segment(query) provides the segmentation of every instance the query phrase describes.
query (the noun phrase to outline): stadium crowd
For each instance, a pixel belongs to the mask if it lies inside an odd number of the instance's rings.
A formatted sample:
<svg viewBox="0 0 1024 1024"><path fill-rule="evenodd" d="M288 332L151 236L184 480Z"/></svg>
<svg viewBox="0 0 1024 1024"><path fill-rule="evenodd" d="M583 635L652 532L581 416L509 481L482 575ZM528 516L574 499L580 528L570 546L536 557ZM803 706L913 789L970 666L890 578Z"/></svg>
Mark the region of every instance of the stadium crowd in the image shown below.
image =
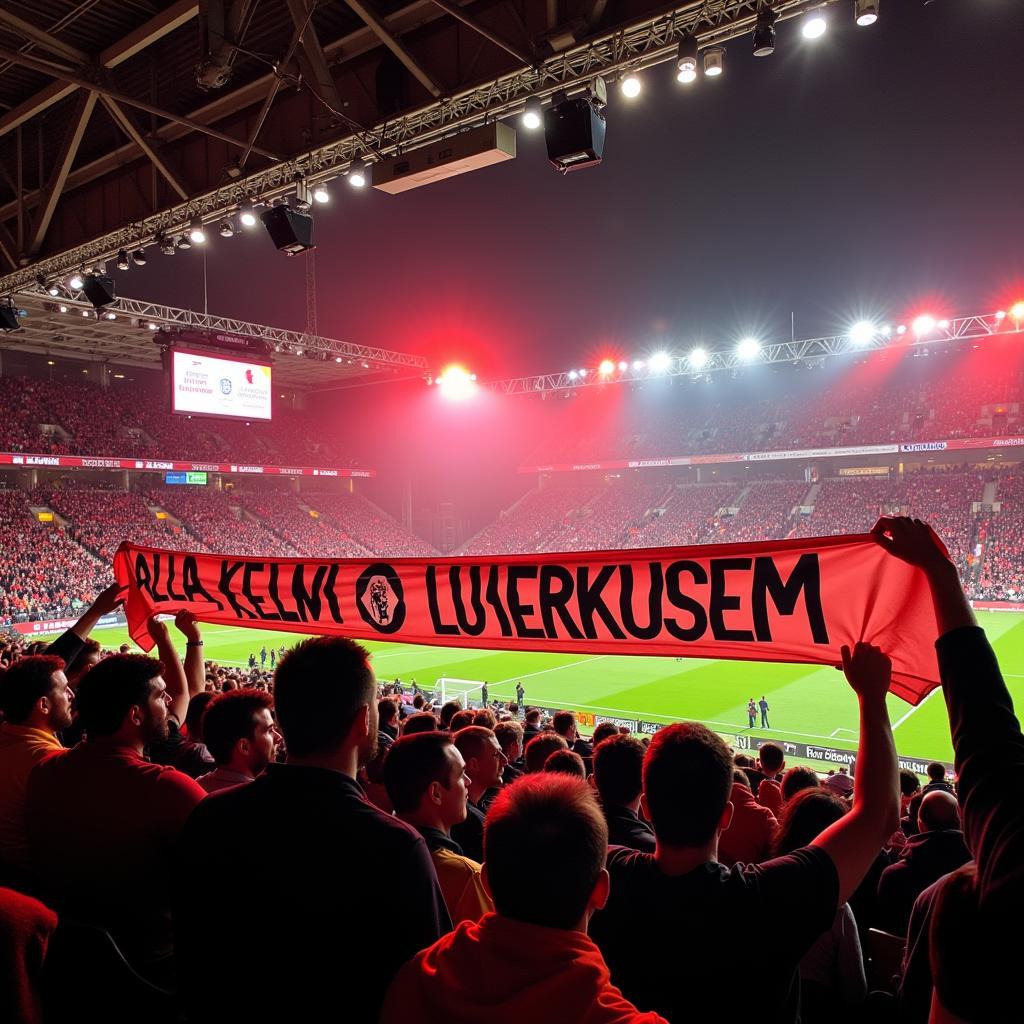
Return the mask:
<svg viewBox="0 0 1024 1024"><path fill-rule="evenodd" d="M1014 930L1023 896L1024 815L1014 787L1024 763L1024 741L992 650L976 623L955 569L927 527L910 519L880 523L880 543L926 574L935 608L939 665L955 753L955 784L936 763L925 781L898 766L886 705L891 666L885 652L864 643L843 650L843 669L860 707L859 748L853 772L787 767L782 748L766 742L754 761L696 722L675 723L642 740L607 722L585 741L570 711L543 720L537 708L434 706L426 693L376 681L367 651L348 639L315 637L283 652L274 669L222 667L204 660L201 626L181 611L172 626L150 620L157 656L103 651L88 633L122 598L116 586L106 588L73 627L48 646L0 639L0 975L0 1017L22 1021L274 1021L322 1017L326 1006L357 1022L655 1024L732 1018L784 1022L1007 1022L1019 1019ZM754 970L737 938L749 929L759 936Z"/></svg>

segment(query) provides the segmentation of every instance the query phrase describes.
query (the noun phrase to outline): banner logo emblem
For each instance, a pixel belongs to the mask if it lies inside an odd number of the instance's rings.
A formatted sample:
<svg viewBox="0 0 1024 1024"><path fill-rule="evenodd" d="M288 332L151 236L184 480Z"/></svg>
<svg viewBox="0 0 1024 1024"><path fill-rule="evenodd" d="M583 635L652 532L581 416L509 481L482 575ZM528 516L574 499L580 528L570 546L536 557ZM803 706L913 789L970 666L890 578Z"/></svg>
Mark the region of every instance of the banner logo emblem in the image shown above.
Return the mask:
<svg viewBox="0 0 1024 1024"><path fill-rule="evenodd" d="M386 563L373 563L360 574L356 584L356 603L361 618L376 631L385 634L392 634L401 629L406 617L406 606L402 582L394 568Z"/></svg>

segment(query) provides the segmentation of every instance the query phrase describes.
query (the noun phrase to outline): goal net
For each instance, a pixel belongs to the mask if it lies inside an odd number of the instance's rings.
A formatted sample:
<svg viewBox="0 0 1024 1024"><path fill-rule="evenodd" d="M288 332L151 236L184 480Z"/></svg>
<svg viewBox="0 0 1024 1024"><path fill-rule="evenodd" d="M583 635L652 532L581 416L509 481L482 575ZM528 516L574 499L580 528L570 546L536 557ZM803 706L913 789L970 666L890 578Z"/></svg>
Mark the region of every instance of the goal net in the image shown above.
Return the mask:
<svg viewBox="0 0 1024 1024"><path fill-rule="evenodd" d="M484 704L482 690L485 684L480 681L441 676L436 682L442 704L451 700L458 700L464 709L471 707L480 707Z"/></svg>

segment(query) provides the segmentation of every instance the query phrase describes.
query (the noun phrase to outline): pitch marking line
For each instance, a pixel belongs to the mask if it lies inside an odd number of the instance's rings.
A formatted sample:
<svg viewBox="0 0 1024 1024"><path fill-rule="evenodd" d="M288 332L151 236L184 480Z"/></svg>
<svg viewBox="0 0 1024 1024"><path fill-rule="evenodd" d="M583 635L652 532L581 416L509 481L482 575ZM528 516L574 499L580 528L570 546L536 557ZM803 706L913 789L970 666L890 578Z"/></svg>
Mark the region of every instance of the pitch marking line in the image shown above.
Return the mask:
<svg viewBox="0 0 1024 1024"><path fill-rule="evenodd" d="M919 704L911 708L892 725L893 733L897 729L916 712L922 708L926 703L938 693L942 692L941 687L937 687L929 692Z"/></svg>

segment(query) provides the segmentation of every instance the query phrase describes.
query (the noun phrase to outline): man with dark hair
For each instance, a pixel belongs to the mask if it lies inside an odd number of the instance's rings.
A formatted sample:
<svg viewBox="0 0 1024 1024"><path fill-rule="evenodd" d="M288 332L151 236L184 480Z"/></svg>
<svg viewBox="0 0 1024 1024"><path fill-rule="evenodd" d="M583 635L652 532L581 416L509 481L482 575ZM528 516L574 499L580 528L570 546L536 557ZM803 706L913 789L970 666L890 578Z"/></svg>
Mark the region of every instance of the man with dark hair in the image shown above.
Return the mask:
<svg viewBox="0 0 1024 1024"><path fill-rule="evenodd" d="M652 1007L674 1021L719 1019L724 994L728 994L731 1017L794 1023L799 1017L799 962L820 934L831 927L838 908L855 890L898 821L897 760L885 701L891 674L890 660L872 646L859 643L853 651L842 648L844 670L860 702L860 782L853 810L820 834L811 845L758 865L725 866L718 861L719 839L732 820L733 757L724 741L706 727L694 722L671 725L654 735L644 760L642 805L657 837L655 854L619 849L610 852L611 896L606 908L594 917L592 932L625 996L638 1005ZM736 985L735 960L722 954L734 942L736 920L771 922L771 940L759 947L757 985Z"/></svg>
<svg viewBox="0 0 1024 1024"><path fill-rule="evenodd" d="M565 738L553 732L547 732L536 736L527 743L524 756L526 774L542 772L545 763L550 754L559 749L568 749L568 744Z"/></svg>
<svg viewBox="0 0 1024 1024"><path fill-rule="evenodd" d="M781 747L774 743L768 742L762 744L759 750L758 766L763 774L755 794L759 803L768 809L777 817L781 810L782 804L781 788L777 777L785 770L784 752Z"/></svg>
<svg viewBox="0 0 1024 1024"><path fill-rule="evenodd" d="M517 681L515 690L516 696L516 703L521 709L523 705L525 695L525 691L521 681Z"/></svg>
<svg viewBox="0 0 1024 1024"><path fill-rule="evenodd" d="M473 725L476 712L470 708L457 711L452 717L449 723L449 731L454 734L463 729Z"/></svg>
<svg viewBox="0 0 1024 1024"><path fill-rule="evenodd" d="M409 716L402 725L402 734L403 736L426 732L438 731L438 722L436 717L430 712L422 711Z"/></svg>
<svg viewBox="0 0 1024 1024"><path fill-rule="evenodd" d="M815 770L807 766L799 765L790 768L786 771L780 784L780 795L784 804L797 793L805 789L811 789L820 787L820 780Z"/></svg>
<svg viewBox="0 0 1024 1024"><path fill-rule="evenodd" d="M503 770L502 778L505 785L509 785L523 775L521 761L523 753L523 728L519 722L513 721L498 722L494 729L495 735L504 754L507 762Z"/></svg>
<svg viewBox="0 0 1024 1024"><path fill-rule="evenodd" d="M378 700L378 714L380 737L381 741L389 745L398 738L399 730L399 708L397 702L392 697L386 697Z"/></svg>
<svg viewBox="0 0 1024 1024"><path fill-rule="evenodd" d="M208 794L251 782L272 762L280 738L272 714L273 699L266 691L244 688L216 696L208 705L203 718L203 736L217 766L214 770L196 779L198 783Z"/></svg>
<svg viewBox="0 0 1024 1024"><path fill-rule="evenodd" d="M452 827L452 836L462 847L466 855L476 861L481 862L483 857L483 838L484 818L490 804L503 784L502 773L507 761L493 731L480 726L469 726L454 733L454 742L465 762L469 788L468 808L465 820Z"/></svg>
<svg viewBox="0 0 1024 1024"><path fill-rule="evenodd" d="M384 784L397 816L415 828L426 841L453 924L466 920L474 921L494 908L482 884L480 863L464 856L461 846L450 836L450 829L466 819L469 781L464 760L448 733L432 732L400 738L389 752L384 765Z"/></svg>
<svg viewBox="0 0 1024 1024"><path fill-rule="evenodd" d="M524 751L532 739L541 734L541 713L539 709L535 708L526 708L524 716Z"/></svg>
<svg viewBox="0 0 1024 1024"><path fill-rule="evenodd" d="M34 872L42 898L59 913L107 927L130 962L147 977L166 983L173 975L169 890L179 871L171 849L187 817L206 794L192 779L174 769L144 760L145 746L166 739L171 706L181 708L188 697L185 673L164 623L152 618L148 629L156 641L160 661L140 654L116 655L101 661L82 678L75 700L87 739L69 751L38 764L28 780L26 822Z"/></svg>
<svg viewBox="0 0 1024 1024"><path fill-rule="evenodd" d="M489 689L486 681L482 683L481 692L481 705L486 708L489 704Z"/></svg>
<svg viewBox="0 0 1024 1024"><path fill-rule="evenodd" d="M770 725L768 715L770 708L765 696L763 694L758 704L760 712L761 724L761 728L769 729Z"/></svg>
<svg viewBox="0 0 1024 1024"><path fill-rule="evenodd" d="M595 750L598 744L606 739L620 734L620 730L618 726L611 722L601 722L595 728L591 740L592 745Z"/></svg>
<svg viewBox="0 0 1024 1024"><path fill-rule="evenodd" d="M30 858L25 823L25 800L29 774L40 761L64 751L57 734L72 722L71 709L74 694L68 685L62 658L49 655L36 655L19 659L0 679L0 711L3 715L3 723L0 727L0 878L17 887L29 885Z"/></svg>
<svg viewBox="0 0 1024 1024"><path fill-rule="evenodd" d="M372 758L377 748L377 687L367 649L347 638L317 637L290 648L277 667L274 686L277 720L287 748L287 764L272 763L253 782L212 795L194 811L181 838L182 869L175 912L182 989L193 1021L314 1019L343 997L346 1020L375 1021L384 991L400 964L448 930L450 923L426 843L410 826L370 805L356 781L357 770ZM260 962L273 965L276 984L253 984L253 938L258 936ZM402 884L371 885L376 871L391 870ZM274 926L267 928L268 908L272 908Z"/></svg>
<svg viewBox="0 0 1024 1024"><path fill-rule="evenodd" d="M381 1024L518 1024L562 1020L576 1024L666 1024L658 1015L639 1012L612 983L600 952L586 934L591 913L603 905L608 895L606 827L591 790L583 782L558 774L542 774L523 779L499 794L488 817L484 881L498 911L475 922L467 921L406 964L392 983L381 1016Z"/></svg>
<svg viewBox="0 0 1024 1024"><path fill-rule="evenodd" d="M581 757L572 750L555 750L546 760L543 767L543 771L549 773L559 773L574 776L585 782L587 776L586 767Z"/></svg>
<svg viewBox="0 0 1024 1024"><path fill-rule="evenodd" d="M552 724L555 732L563 737L571 749L585 759L591 759L593 752L591 745L580 737L574 713L570 711L563 710L555 713L553 717Z"/></svg>
<svg viewBox="0 0 1024 1024"><path fill-rule="evenodd" d="M598 743L594 750L592 781L599 795L609 834L609 844L653 853L655 849L655 835L649 824L638 817L642 790L642 771L645 749L639 739L619 734L614 735Z"/></svg>
<svg viewBox="0 0 1024 1024"><path fill-rule="evenodd" d="M439 718L441 729L446 730L450 728L452 719L462 708L461 703L457 700L448 700L441 708Z"/></svg>
<svg viewBox="0 0 1024 1024"><path fill-rule="evenodd" d="M769 858L778 823L774 814L755 800L745 772L740 768L734 768L732 786L729 800L733 807L733 816L728 828L722 832L719 841L718 860L723 864L730 867L735 864L757 864Z"/></svg>

